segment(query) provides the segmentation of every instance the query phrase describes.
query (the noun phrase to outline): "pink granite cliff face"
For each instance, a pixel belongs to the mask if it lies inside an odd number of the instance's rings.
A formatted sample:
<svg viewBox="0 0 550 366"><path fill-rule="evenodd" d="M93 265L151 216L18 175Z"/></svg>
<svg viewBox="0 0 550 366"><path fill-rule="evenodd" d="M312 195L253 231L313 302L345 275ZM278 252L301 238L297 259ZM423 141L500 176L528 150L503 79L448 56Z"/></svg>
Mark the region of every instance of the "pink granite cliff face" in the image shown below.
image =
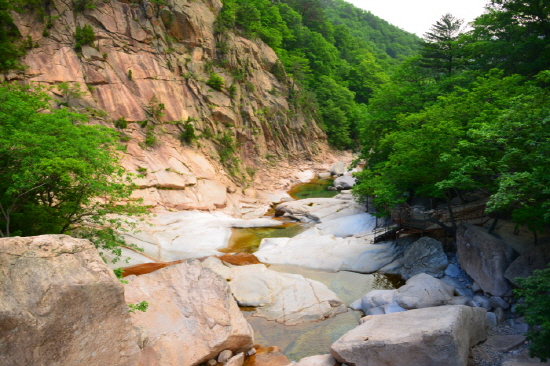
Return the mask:
<svg viewBox="0 0 550 366"><path fill-rule="evenodd" d="M136 193L146 204L166 209L224 209L233 214L245 214L242 208L258 197L255 191L242 194L245 187L262 188L261 170L272 157L307 159L327 152L326 137L313 119L288 101L289 87L294 84L290 79L281 82L271 73L278 60L274 51L259 40L252 41L234 34L215 35L214 24L222 5L220 0L172 0L161 6L145 1L135 3L127 1L96 1L96 8L75 13L71 1L54 0L46 11L52 20L50 29L32 13L12 14L22 36L31 38L37 47L30 49L22 61L29 67L19 73L10 73L0 77L9 80L22 80L26 83L51 86L55 98L82 112L88 111L92 122L113 126L116 119L123 117L129 122L127 128L121 130L127 146L123 165L129 172L140 173L134 181L140 188ZM226 133L232 138L237 149L235 154L236 168L231 172L219 161L220 139ZM92 26L96 41L78 51L74 50L76 27ZM190 121L197 135L203 135L198 144L182 144L179 139L182 128L176 121ZM62 82L66 82L84 92L80 98L69 98L55 87ZM165 106L164 114L142 128L140 122L151 118L150 108L161 103ZM206 84L213 71L224 79L224 87L219 91ZM156 136L156 143L145 145L147 134ZM251 171L257 171L255 187Z"/></svg>

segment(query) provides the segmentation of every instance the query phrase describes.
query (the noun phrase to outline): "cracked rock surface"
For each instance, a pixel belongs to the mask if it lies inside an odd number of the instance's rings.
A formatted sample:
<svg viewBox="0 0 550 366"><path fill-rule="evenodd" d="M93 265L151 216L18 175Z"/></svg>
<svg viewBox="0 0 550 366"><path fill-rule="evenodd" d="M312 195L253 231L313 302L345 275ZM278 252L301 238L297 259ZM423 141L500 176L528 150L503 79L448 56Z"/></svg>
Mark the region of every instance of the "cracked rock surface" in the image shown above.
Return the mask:
<svg viewBox="0 0 550 366"><path fill-rule="evenodd" d="M139 352L136 335L130 321L121 283L104 263L93 244L87 240L77 239L64 235L44 235L32 237L0 238L0 364L16 366L75 366L79 365L96 366L112 365L123 366L132 366L136 364Z"/></svg>
<svg viewBox="0 0 550 366"><path fill-rule="evenodd" d="M257 311L254 315L288 325L294 325L306 322L322 320L347 311L345 304L329 289L323 284L296 274L281 273L267 269L265 265L260 264L232 267L225 266L219 259L211 257L203 262L203 266L210 268L228 280L233 294L239 305L257 307Z"/></svg>
<svg viewBox="0 0 550 366"><path fill-rule="evenodd" d="M337 361L350 365L363 366L384 366L388 365L403 366L463 366L467 364L469 348L486 339L485 322L486 309L455 305L420 309L383 315L367 316L365 322L358 327L348 332L332 345L331 352Z"/></svg>
<svg viewBox="0 0 550 366"><path fill-rule="evenodd" d="M242 314L230 291L226 281L210 269L204 268L196 259L177 265L167 267L145 275L125 277L129 282L124 290L127 303L138 303L144 300L149 300L149 307L146 312L136 312L131 315L133 325L147 328L150 339L141 352L140 365L196 365L214 358L223 350L230 350L236 353L247 351L253 346L253 331Z"/></svg>

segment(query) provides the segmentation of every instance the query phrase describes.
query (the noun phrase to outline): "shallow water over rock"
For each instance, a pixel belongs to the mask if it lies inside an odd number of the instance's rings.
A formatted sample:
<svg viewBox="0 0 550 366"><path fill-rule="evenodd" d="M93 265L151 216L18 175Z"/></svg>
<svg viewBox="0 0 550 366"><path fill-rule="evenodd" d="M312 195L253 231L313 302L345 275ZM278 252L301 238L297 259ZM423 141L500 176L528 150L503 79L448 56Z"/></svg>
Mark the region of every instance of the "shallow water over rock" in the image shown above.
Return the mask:
<svg viewBox="0 0 550 366"><path fill-rule="evenodd" d="M330 346L344 334L350 330L358 326L362 313L357 311L349 310L348 312L339 314L332 318L317 322L302 323L298 325L288 326L272 321L267 321L266 319L252 316L253 312L244 312L245 317L254 330L254 336L256 344L276 345L286 357L293 361L297 361L305 357L320 354L325 354L330 352Z"/></svg>
<svg viewBox="0 0 550 366"><path fill-rule="evenodd" d="M295 222L287 222L280 226L274 227L246 228L233 228L229 243L227 248L220 250L221 252L230 253L254 253L258 248L263 238L270 238L293 237L308 229L310 226Z"/></svg>
<svg viewBox="0 0 550 366"><path fill-rule="evenodd" d="M243 312L255 332L255 340L256 344L274 345L278 346L283 354L293 361L297 361L304 357L329 353L331 344L348 331L358 326L362 313L349 309L347 313L339 314L332 318L317 322L305 323L293 326L286 326L279 323L254 316L253 308ZM347 305L371 290L380 289L392 289L400 287L404 282L398 277L388 276L380 274L362 274L344 271L336 272L326 272L310 270L298 267L290 266L270 265L269 269L285 273L294 273L324 283L331 290Z"/></svg>

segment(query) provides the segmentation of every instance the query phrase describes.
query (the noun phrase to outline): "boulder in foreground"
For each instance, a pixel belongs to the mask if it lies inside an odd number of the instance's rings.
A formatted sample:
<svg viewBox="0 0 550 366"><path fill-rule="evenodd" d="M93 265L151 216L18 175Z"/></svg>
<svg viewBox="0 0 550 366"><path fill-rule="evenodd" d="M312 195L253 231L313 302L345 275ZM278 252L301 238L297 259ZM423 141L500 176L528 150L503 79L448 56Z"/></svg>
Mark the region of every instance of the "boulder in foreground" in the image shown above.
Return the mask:
<svg viewBox="0 0 550 366"><path fill-rule="evenodd" d="M139 350L124 298L124 287L102 260L93 244L87 240L77 239L64 235L45 235L33 237L19 237L0 239L0 365L21 366L75 366L79 365L94 366L132 366L137 364Z"/></svg>
<svg viewBox="0 0 550 366"><path fill-rule="evenodd" d="M129 282L125 290L126 300L130 303L138 303L144 300L149 301L149 307L146 312L137 312L131 315L133 324L147 328L150 339L143 349L139 365L176 365L189 366L196 365L214 358L223 350L231 350L234 354L249 350L253 345L253 331L239 309L225 280L209 269L203 267L196 259L143 275L125 277Z"/></svg>
<svg viewBox="0 0 550 366"><path fill-rule="evenodd" d="M466 366L470 347L486 339L485 326L485 316L486 310L482 308L472 308L465 306L443 306L439 307L419 309L390 314L366 317L366 321L356 328L348 332L332 345L331 353L339 362L357 366Z"/></svg>

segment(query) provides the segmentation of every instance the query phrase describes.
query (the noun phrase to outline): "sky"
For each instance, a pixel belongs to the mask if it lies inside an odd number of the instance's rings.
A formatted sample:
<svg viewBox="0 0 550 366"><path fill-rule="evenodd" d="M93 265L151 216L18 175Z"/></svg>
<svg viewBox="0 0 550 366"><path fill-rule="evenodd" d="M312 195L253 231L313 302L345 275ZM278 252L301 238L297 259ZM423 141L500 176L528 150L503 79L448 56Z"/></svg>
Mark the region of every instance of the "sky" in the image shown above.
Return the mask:
<svg viewBox="0 0 550 366"><path fill-rule="evenodd" d="M421 37L430 27L446 13L450 13L460 19L464 19L465 23L472 21L479 15L483 13L486 0L345 0L358 7L369 11L378 17L383 19L396 26L409 32L414 33Z"/></svg>

